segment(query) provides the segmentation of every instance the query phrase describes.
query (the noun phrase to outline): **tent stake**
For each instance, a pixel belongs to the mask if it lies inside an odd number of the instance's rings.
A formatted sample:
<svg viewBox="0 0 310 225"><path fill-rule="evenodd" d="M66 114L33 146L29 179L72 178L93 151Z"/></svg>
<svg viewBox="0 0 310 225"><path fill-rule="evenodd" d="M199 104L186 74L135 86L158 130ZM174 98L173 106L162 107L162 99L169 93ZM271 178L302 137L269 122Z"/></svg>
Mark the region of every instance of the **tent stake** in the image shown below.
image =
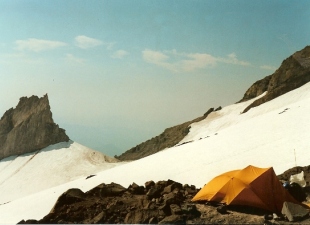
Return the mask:
<svg viewBox="0 0 310 225"><path fill-rule="evenodd" d="M295 162L295 167L297 167L296 157L296 153L294 148L294 152Z"/></svg>

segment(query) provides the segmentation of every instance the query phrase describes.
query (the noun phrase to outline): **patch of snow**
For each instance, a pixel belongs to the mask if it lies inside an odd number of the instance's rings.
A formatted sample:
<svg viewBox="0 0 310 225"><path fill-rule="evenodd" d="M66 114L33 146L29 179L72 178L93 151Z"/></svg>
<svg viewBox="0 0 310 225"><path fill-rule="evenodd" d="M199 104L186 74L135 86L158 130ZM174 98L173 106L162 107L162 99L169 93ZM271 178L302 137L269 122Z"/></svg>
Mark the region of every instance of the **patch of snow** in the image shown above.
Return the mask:
<svg viewBox="0 0 310 225"><path fill-rule="evenodd" d="M123 163L117 163L116 159L108 157L101 153L84 146L76 142L69 141L51 145L39 151L18 156L13 156L0 160L0 194L0 204L6 202L32 194L74 180L78 178L97 173L104 170L108 169Z"/></svg>

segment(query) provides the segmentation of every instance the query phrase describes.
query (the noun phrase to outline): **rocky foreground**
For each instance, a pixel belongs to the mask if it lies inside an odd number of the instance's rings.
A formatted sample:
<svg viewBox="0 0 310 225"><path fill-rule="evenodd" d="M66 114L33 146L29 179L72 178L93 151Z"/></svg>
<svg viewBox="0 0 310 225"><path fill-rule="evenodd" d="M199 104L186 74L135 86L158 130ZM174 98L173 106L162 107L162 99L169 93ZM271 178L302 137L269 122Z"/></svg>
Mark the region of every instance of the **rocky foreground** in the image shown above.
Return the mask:
<svg viewBox="0 0 310 225"><path fill-rule="evenodd" d="M217 204L193 203L190 201L199 190L195 186L187 184L183 185L177 182L170 180L157 182L151 181L146 182L144 186L140 186L134 183L127 188L115 183L107 184L101 184L85 193L78 189L70 189L61 195L58 199L50 213L40 220L23 220L18 223L23 224L67 224L71 223L88 224L100 224L104 223L113 224L173 224L265 224L292 224L284 218L286 217L281 217L274 219L271 213L258 209L247 207L228 206L223 209L223 206ZM306 167L295 167L278 176L282 180L303 170L305 174L306 181L309 183L310 173L310 166ZM310 218L308 216L299 219L296 223L309 224ZM305 201L309 198L310 194L308 185L302 190L305 195ZM90 175L87 179L91 179Z"/></svg>

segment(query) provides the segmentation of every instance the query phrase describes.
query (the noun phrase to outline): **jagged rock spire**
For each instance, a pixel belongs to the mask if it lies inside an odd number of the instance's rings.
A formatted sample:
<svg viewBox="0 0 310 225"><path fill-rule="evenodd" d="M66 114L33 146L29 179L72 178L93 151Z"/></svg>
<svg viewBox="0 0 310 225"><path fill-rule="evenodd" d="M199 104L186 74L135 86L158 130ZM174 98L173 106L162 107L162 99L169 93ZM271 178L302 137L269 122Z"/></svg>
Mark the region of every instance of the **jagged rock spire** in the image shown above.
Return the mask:
<svg viewBox="0 0 310 225"><path fill-rule="evenodd" d="M26 97L21 97L19 102L15 109L11 108L5 112L0 121L0 159L2 159L9 156L23 154L35 151L41 149L50 145L65 141L69 141L69 137L66 135L65 130L59 127L53 120L48 98L47 94L40 98L36 96Z"/></svg>

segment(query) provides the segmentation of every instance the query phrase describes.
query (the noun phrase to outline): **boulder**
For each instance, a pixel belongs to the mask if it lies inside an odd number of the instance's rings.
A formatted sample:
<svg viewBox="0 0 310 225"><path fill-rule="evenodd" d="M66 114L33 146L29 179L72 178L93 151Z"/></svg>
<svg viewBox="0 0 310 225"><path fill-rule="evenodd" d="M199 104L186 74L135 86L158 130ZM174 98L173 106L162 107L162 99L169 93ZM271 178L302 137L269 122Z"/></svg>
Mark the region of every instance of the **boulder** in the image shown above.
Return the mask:
<svg viewBox="0 0 310 225"><path fill-rule="evenodd" d="M145 183L145 187L147 191L148 190L153 186L155 185L155 182L153 181L148 181Z"/></svg>
<svg viewBox="0 0 310 225"><path fill-rule="evenodd" d="M170 206L171 214L174 215L181 215L183 213L181 207L177 204L171 204Z"/></svg>
<svg viewBox="0 0 310 225"><path fill-rule="evenodd" d="M145 190L143 186L140 186L135 183L131 184L128 188L128 191L133 194L136 194L141 195L145 193Z"/></svg>
<svg viewBox="0 0 310 225"><path fill-rule="evenodd" d="M103 183L99 185L87 192L86 193L87 195L103 197L113 196L117 196L120 195L126 191L127 189L120 185L112 182L111 184L105 184Z"/></svg>
<svg viewBox="0 0 310 225"><path fill-rule="evenodd" d="M300 205L289 202L285 202L284 201L283 206L281 213L287 217L287 218L290 222L299 221L309 216L309 210Z"/></svg>
<svg viewBox="0 0 310 225"><path fill-rule="evenodd" d="M85 200L86 196L84 192L79 189L75 188L68 190L59 197L56 202L50 213L54 213L63 206L66 205L71 204Z"/></svg>
<svg viewBox="0 0 310 225"><path fill-rule="evenodd" d="M177 182L173 182L173 183L165 187L162 193L163 194L169 193L173 191L173 190L177 188L178 189L182 189L182 184L181 184Z"/></svg>
<svg viewBox="0 0 310 225"><path fill-rule="evenodd" d="M146 194L146 195L150 200L154 198L159 198L160 196L160 194L162 190L160 186L158 185L154 185L156 186L152 186L148 191Z"/></svg>
<svg viewBox="0 0 310 225"><path fill-rule="evenodd" d="M167 217L166 217L157 224L186 224L186 221L183 216L179 215L171 215Z"/></svg>
<svg viewBox="0 0 310 225"><path fill-rule="evenodd" d="M128 213L124 221L125 224L144 224L149 223L150 220L154 222L156 217L157 218L160 215L164 215L161 211L155 210L144 209L140 209L140 210L133 211Z"/></svg>

